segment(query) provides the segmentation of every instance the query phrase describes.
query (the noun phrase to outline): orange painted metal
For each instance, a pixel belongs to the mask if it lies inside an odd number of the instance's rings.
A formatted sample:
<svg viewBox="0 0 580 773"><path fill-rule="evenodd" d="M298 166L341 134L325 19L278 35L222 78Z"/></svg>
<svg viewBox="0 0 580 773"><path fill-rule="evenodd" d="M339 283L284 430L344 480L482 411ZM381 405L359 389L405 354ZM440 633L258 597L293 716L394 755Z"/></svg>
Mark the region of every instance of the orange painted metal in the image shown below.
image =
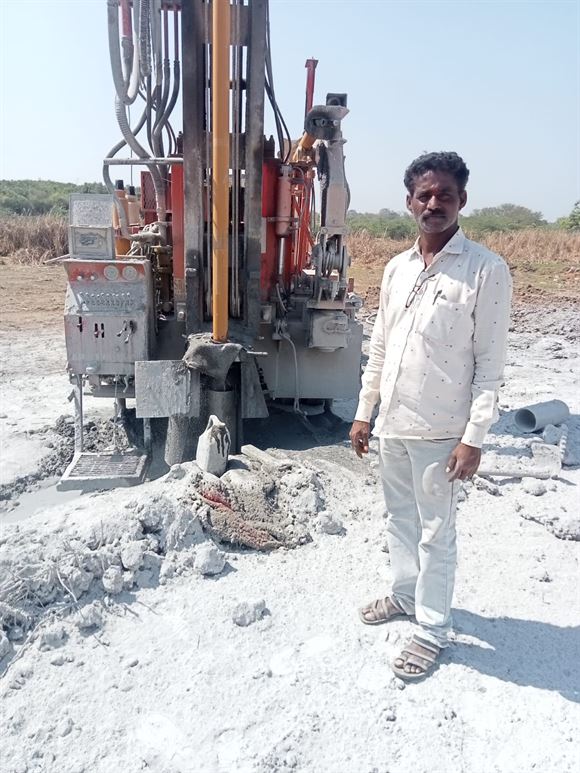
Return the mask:
<svg viewBox="0 0 580 773"><path fill-rule="evenodd" d="M213 271L212 282L213 340L224 343L228 336L228 308L229 292L228 273L229 251L229 139L230 55L230 0L213 0L212 7L212 261Z"/></svg>

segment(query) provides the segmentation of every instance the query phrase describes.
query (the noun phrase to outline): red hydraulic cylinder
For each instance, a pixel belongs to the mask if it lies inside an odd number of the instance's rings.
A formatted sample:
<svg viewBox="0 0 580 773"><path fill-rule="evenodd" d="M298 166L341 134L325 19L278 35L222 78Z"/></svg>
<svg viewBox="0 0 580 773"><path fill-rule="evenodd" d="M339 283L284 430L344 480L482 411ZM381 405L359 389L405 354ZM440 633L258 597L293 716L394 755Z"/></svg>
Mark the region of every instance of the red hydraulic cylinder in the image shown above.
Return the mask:
<svg viewBox="0 0 580 773"><path fill-rule="evenodd" d="M263 302L268 301L276 283L277 264L276 257L276 247L277 241L276 232L277 188L280 165L280 161L276 159L268 159L263 163L262 186L262 215L266 221L266 233L265 248L261 258L261 298Z"/></svg>

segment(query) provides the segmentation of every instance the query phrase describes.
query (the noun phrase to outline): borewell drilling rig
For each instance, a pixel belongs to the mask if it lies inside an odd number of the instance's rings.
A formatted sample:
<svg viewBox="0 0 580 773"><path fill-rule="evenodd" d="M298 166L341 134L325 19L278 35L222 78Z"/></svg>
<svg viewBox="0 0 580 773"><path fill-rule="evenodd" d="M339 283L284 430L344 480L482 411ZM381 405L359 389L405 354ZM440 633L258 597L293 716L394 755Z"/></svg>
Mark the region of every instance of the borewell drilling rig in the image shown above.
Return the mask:
<svg viewBox="0 0 580 773"><path fill-rule="evenodd" d="M327 407L332 399L354 397L359 387L362 326L354 319L358 300L349 291L349 258L345 243L348 198L341 125L348 112L346 93L327 94L325 104L313 105L316 60L308 60L304 128L299 140L293 142L275 97L267 0L107 0L110 56L121 139L104 159L103 176L110 194L71 196L69 256L63 261L68 279L65 307L65 336L75 409L75 456L60 487L81 487L90 480L117 485L141 481L151 449L151 420L166 419L165 459L169 465L194 457L196 439L212 413L229 426L234 447L240 444L244 419L266 418L272 405L285 404L302 413ZM126 399L134 399L136 416L143 421L143 454L87 454L83 446L83 392L91 395L115 399L116 410L126 409ZM114 173L116 166L140 168L140 200ZM277 138L263 136L266 104L271 107ZM183 130L176 133L171 120L181 112ZM319 216L315 210L315 182L319 180Z"/></svg>

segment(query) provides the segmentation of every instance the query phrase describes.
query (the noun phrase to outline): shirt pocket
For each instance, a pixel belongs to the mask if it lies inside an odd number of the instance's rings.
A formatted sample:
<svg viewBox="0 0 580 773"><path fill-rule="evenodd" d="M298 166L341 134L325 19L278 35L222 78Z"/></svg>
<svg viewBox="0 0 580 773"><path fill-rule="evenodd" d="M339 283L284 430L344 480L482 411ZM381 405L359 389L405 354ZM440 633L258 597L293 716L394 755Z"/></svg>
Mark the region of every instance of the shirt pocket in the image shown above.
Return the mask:
<svg viewBox="0 0 580 773"><path fill-rule="evenodd" d="M473 321L470 304L446 301L437 299L434 303L425 307L418 322L417 332L428 342L450 349L464 350L472 347L473 335Z"/></svg>

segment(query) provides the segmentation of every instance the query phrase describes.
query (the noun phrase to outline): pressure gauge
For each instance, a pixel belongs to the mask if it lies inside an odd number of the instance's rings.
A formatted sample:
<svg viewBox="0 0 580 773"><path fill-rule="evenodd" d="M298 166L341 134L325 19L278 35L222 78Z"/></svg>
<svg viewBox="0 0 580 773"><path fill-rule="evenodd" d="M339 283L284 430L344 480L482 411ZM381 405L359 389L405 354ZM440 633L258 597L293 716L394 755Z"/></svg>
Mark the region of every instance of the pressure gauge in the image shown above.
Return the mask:
<svg viewBox="0 0 580 773"><path fill-rule="evenodd" d="M118 279L119 275L119 271L117 267L113 265L107 265L104 269L104 274L107 279L112 281Z"/></svg>
<svg viewBox="0 0 580 773"><path fill-rule="evenodd" d="M126 266L123 270L122 274L125 280L132 281L136 279L138 275L137 269L133 266Z"/></svg>

